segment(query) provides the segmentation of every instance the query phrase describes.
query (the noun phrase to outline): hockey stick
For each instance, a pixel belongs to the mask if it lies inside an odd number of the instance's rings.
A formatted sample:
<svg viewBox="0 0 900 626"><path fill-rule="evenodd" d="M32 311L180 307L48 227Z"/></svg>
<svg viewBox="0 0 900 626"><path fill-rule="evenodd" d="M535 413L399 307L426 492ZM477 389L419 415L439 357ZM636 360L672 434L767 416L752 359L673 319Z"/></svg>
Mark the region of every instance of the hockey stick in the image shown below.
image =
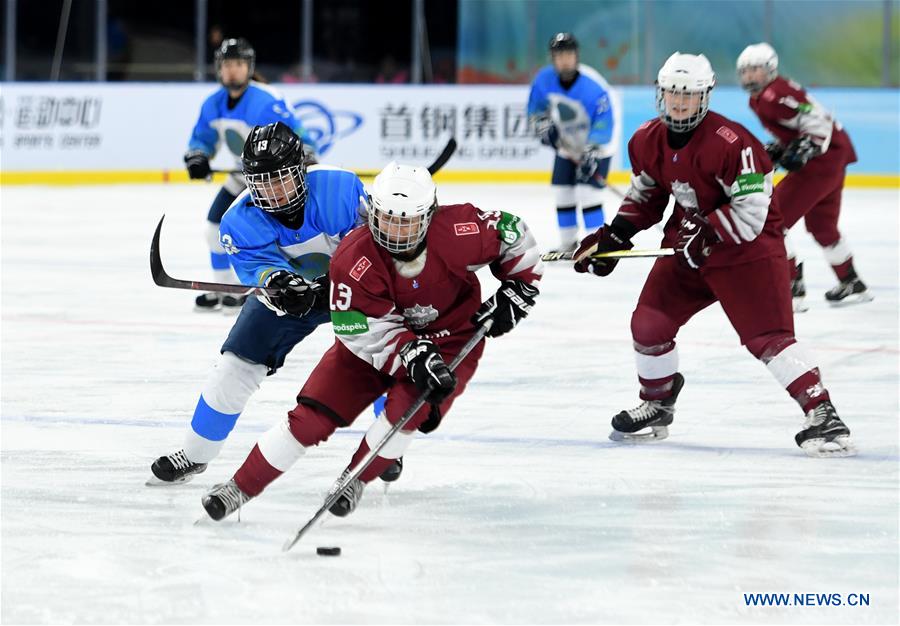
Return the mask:
<svg viewBox="0 0 900 626"><path fill-rule="evenodd" d="M159 251L161 230L165 215L163 215L158 224L151 243L150 254L150 265L152 277L155 284L162 287L192 290L212 291L226 293L261 295L278 295L281 290L236 284L218 283L183 280L172 278L164 269Z"/></svg>
<svg viewBox="0 0 900 626"><path fill-rule="evenodd" d="M451 137L445 145L441 152L427 168L431 175L436 174L449 160L455 152L457 148L457 143L454 137ZM242 174L242 170L211 169L212 174L227 174L229 175ZM355 172L358 176L370 178L376 176L379 172L368 170L360 170Z"/></svg>
<svg viewBox="0 0 900 626"><path fill-rule="evenodd" d="M350 484L360 476L371 464L384 447L412 418L415 414L426 402L427 392L421 394L390 430L359 464L356 468L333 493L326 498L325 502L310 520L296 532L294 536L286 541L282 548L285 552L291 549L308 531L337 501ZM482 325L468 341L448 366L452 372L485 336L493 323L490 319Z"/></svg>
<svg viewBox="0 0 900 626"><path fill-rule="evenodd" d="M660 249L628 250L621 250L597 253L589 255L590 258L652 258L670 256L674 255L675 251L671 248L662 248ZM546 262L565 261L570 261L574 260L574 251L566 252L551 252L541 255L541 260Z"/></svg>
<svg viewBox="0 0 900 626"><path fill-rule="evenodd" d="M167 274L163 266L159 250L159 245L161 229L165 215L163 215L156 229L151 243L150 256L151 271L154 282L159 286L172 288L253 295L261 295L265 294L278 295L281 290L235 284L217 283L184 280L176 279ZM455 152L457 145L455 138L451 137L439 155L427 168L430 174L434 174L442 168ZM216 173L233 173L227 170L212 170Z"/></svg>

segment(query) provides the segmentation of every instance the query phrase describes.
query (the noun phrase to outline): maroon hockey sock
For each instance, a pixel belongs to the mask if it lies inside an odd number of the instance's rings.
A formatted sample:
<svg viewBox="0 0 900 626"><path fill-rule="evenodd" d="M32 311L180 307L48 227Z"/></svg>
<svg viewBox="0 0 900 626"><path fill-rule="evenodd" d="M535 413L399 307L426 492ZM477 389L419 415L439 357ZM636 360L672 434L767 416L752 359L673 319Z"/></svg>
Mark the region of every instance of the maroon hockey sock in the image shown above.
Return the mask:
<svg viewBox="0 0 900 626"><path fill-rule="evenodd" d="M838 279L842 282L850 278L855 278L856 274L853 267L852 257L842 263L837 265L832 265L833 270Z"/></svg>
<svg viewBox="0 0 900 626"><path fill-rule="evenodd" d="M272 466L265 458L261 452L258 445L255 445L243 464L235 474L234 479L238 487L247 495L256 496L264 490L264 488L283 473Z"/></svg>
<svg viewBox="0 0 900 626"><path fill-rule="evenodd" d="M365 484L380 476L389 466L394 463L394 459L387 459L378 455L360 476L360 478ZM355 468L365 457L369 453L370 449L365 439L363 439L358 449L354 454L351 461L349 468Z"/></svg>
<svg viewBox="0 0 900 626"><path fill-rule="evenodd" d="M795 399L805 413L813 409L822 402L829 399L829 394L822 384L818 368L814 368L799 377L787 386L787 392Z"/></svg>
<svg viewBox="0 0 900 626"><path fill-rule="evenodd" d="M673 375L658 379L645 379L639 376L639 381L641 385L639 396L641 400L661 400L669 397L672 393L674 374Z"/></svg>

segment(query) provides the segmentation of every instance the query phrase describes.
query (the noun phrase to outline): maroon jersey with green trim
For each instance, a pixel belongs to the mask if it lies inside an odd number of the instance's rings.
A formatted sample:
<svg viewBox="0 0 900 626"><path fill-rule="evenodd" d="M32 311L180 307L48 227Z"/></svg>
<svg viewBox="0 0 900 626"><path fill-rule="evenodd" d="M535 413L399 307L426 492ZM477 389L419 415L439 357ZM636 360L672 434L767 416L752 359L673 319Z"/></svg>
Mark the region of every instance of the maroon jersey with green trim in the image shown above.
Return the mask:
<svg viewBox="0 0 900 626"><path fill-rule="evenodd" d="M674 246L682 219L688 214L699 213L711 223L720 241L712 247L707 265L712 267L740 263L784 252L781 217L773 200L772 163L760 142L741 125L710 111L696 128L687 144L678 149L670 147L667 137L667 127L657 118L641 125L629 141L629 152L633 173L630 186L617 214L643 230L661 221L671 195L675 200L674 213L665 225L663 246Z"/></svg>
<svg viewBox="0 0 900 626"><path fill-rule="evenodd" d="M827 158L835 161L842 166L856 161L857 157L849 137L838 121L797 83L783 77L777 77L758 94L750 96L749 105L765 128L784 146L799 136L808 134L819 147L822 154L814 158Z"/></svg>
<svg viewBox="0 0 900 626"><path fill-rule="evenodd" d="M544 272L536 241L523 221L514 215L497 211L482 211L470 204L442 206L437 210L428 229L425 251L413 262L399 262L375 242L368 227L358 227L343 239L331 260L329 273L331 281L331 316L336 337L354 354L385 373L397 376L405 375L398 355L405 343L418 337L432 339L446 352L454 353L474 331L470 319L482 303L480 284L474 272L487 264L498 279L518 279L535 286Z"/></svg>

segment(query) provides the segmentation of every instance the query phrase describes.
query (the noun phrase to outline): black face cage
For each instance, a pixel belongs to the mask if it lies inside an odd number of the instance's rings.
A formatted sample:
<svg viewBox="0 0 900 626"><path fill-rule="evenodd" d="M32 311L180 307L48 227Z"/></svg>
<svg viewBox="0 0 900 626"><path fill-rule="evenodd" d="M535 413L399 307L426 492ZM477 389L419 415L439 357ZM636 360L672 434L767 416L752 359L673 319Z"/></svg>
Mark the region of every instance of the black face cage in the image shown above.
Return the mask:
<svg viewBox="0 0 900 626"><path fill-rule="evenodd" d="M306 182L305 169L302 165L294 165L271 172L244 174L254 205L269 213L290 216L302 210L308 195L308 187Z"/></svg>

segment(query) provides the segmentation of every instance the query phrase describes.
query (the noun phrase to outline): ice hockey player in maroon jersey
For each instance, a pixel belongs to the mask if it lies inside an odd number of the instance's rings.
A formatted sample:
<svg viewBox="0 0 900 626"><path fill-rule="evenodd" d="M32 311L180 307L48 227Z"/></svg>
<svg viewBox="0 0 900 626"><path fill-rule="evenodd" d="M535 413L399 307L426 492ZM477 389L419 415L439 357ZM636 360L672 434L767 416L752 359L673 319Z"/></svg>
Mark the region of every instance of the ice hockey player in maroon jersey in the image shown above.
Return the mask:
<svg viewBox="0 0 900 626"><path fill-rule="evenodd" d="M784 220L785 232L803 217L807 229L820 246L839 281L838 285L826 292L825 298L832 306L869 301L872 297L855 270L849 245L839 232L838 225L846 167L858 159L848 135L839 123L797 83L778 75L778 58L774 49L765 42L746 47L737 59L737 70L742 87L750 93L749 105L764 126L776 139L765 147L775 166L780 164L789 173L776 187L774 193ZM803 300L806 294L802 263L798 264L793 253L790 238L786 237L791 274L791 285L795 312L808 310Z"/></svg>
<svg viewBox="0 0 900 626"><path fill-rule="evenodd" d="M321 359L297 396L297 406L262 436L232 480L217 486L201 500L210 517L220 520L260 493L305 453L306 449L324 442L338 428L351 425L357 416L381 394L388 392L384 411L366 433L346 471L351 472L423 392L429 394L427 403L390 442L330 510L340 517L354 511L366 484L399 459L411 442L416 429L427 433L435 429L474 374L485 344L481 341L451 373L448 364L481 325L491 318L490 338L510 332L530 311L538 294L537 284L543 271L537 244L524 222L510 213L480 210L470 204L438 206L434 182L426 169L391 163L375 178L368 203L368 227L354 229L339 245L330 263L331 315L337 340ZM476 270L487 265L502 283L494 295L483 302Z"/></svg>
<svg viewBox="0 0 900 626"><path fill-rule="evenodd" d="M718 300L746 348L767 366L776 379L800 405L807 419L794 440L809 456L847 456L854 453L847 428L839 418L812 358L795 339L781 217L772 196L772 164L762 145L743 126L707 109L716 77L704 55L674 53L657 74L657 118L641 125L628 143L633 174L631 186L613 222L585 238L576 252L576 271L606 276L615 268L616 260L590 258L592 252L631 249L631 237L661 220L671 194L675 199L674 213L664 227L663 245L675 247L675 256L658 258L648 275L631 320L642 404L619 413L612 419L612 440L641 440L665 438L674 415L675 402L685 382L679 371L675 334L695 314Z"/></svg>

